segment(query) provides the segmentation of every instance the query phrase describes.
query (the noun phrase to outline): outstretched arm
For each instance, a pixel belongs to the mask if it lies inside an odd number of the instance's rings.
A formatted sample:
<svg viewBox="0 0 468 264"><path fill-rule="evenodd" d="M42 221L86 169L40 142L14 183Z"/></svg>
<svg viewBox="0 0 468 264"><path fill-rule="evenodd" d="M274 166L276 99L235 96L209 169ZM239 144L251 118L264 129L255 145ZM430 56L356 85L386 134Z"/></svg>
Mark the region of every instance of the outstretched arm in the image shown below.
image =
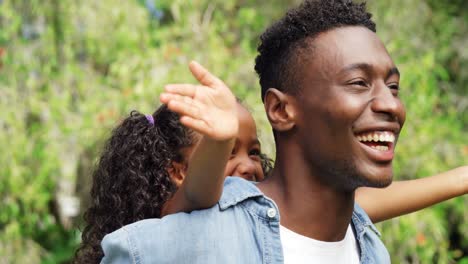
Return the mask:
<svg viewBox="0 0 468 264"><path fill-rule="evenodd" d="M356 201L366 212L374 223L386 220L423 209L440 202L468 193L468 166L463 166L452 170L429 177L413 180L393 182L389 187L383 189L363 187L356 190Z"/></svg>
<svg viewBox="0 0 468 264"><path fill-rule="evenodd" d="M179 114L181 123L186 126L201 134L201 139L194 151L188 165L187 176L163 213L169 214L183 211L187 212L198 209L203 209L211 207L219 201L222 191L224 180L224 170L232 149L235 138L238 133L238 121L235 97L227 86L220 80L196 62L190 62L189 67L194 77L199 81L201 85L183 84L174 84L165 86L165 92L160 97L161 102L167 104L169 109Z"/></svg>

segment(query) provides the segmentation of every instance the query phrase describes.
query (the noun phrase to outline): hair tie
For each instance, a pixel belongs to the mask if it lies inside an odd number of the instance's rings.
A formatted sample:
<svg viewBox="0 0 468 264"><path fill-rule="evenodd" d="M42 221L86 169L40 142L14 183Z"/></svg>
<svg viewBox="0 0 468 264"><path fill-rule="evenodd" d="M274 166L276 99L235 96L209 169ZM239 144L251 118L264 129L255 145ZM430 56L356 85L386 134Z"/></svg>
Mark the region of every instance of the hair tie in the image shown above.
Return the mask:
<svg viewBox="0 0 468 264"><path fill-rule="evenodd" d="M151 125L154 125L154 119L152 115L145 115L146 118Z"/></svg>

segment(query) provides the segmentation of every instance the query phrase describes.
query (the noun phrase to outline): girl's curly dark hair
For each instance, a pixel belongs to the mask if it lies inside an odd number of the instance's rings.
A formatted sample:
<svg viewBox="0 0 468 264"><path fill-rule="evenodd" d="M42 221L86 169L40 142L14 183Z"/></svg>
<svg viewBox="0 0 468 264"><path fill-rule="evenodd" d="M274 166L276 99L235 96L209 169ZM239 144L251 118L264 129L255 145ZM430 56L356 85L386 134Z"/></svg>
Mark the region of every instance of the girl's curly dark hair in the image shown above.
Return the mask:
<svg viewBox="0 0 468 264"><path fill-rule="evenodd" d="M264 175L264 179L266 179L274 168L274 161L264 153L261 153L260 155L261 165Z"/></svg>
<svg viewBox="0 0 468 264"><path fill-rule="evenodd" d="M91 205L84 214L85 226L82 235L82 243L75 255L74 263L99 263L103 256L100 244L105 235L114 231L125 225L144 219L160 217L162 206L172 195L176 191L176 187L171 180L168 170L174 162L184 162L184 157L181 150L194 144L196 140L194 132L182 125L179 121L179 116L163 105L152 115L155 123L153 126L144 115L134 111L117 127L113 131L112 135L106 144L93 175L93 182L91 190Z"/></svg>

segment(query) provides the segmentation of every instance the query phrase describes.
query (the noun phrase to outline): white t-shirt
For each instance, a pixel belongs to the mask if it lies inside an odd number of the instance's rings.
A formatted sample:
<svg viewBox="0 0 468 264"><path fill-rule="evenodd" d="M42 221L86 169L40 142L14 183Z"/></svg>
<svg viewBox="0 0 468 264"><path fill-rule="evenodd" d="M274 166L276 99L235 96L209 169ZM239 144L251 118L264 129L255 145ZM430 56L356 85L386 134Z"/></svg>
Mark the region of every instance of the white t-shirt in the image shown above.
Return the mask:
<svg viewBox="0 0 468 264"><path fill-rule="evenodd" d="M345 237L342 241L334 242L324 242L300 235L280 225L280 235L283 249L284 261L285 264L319 263L322 264L359 264L359 255L356 240L350 224L349 224Z"/></svg>

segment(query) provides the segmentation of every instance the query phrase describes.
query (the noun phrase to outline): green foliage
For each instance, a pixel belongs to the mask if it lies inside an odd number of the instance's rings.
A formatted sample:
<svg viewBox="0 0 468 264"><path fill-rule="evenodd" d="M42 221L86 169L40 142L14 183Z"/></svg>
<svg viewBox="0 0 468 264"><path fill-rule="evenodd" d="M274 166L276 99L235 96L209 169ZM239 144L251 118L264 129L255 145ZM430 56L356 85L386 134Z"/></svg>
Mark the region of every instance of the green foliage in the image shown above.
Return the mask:
<svg viewBox="0 0 468 264"><path fill-rule="evenodd" d="M466 97L468 90L466 84L461 86L463 76L461 69L451 67L452 63L466 65L468 57L462 58L463 50L456 44L466 38L466 15L450 13L455 2L445 4L447 9L441 8L439 0L437 9L430 8L433 1L403 1L397 0L389 2L377 1L370 2L378 24L378 33L385 41L389 50L403 74L401 95L407 108L407 121L398 147L396 165L397 179L406 179L424 177L462 164L466 164L468 160L467 146L468 130ZM392 260L398 263L408 261L412 263L453 263L453 258L459 258L467 252L466 206L468 201L467 197L460 197L444 204L406 216L383 223L380 227L386 245L392 253ZM448 239L457 233L461 236L461 240ZM416 20L414 10L418 11ZM405 21L398 24L394 21Z"/></svg>
<svg viewBox="0 0 468 264"><path fill-rule="evenodd" d="M148 113L155 109L163 85L172 82L194 82L187 69L187 63L193 59L198 60L225 81L251 109L258 123L264 151L274 154L274 144L259 96L258 80L253 69L258 36L267 25L297 1L271 0L268 5L239 0L159 0L151 10L145 0L126 1L56 0L5 0L0 2L0 93L0 143L4 149L0 156L0 263L59 263L69 260L80 238L77 229L61 225L56 203L61 194L74 193L76 180L90 177L85 160L94 160L98 148L113 126L133 109ZM396 164L397 180L427 176L466 163L468 159L467 131L468 125L467 105L468 97L466 68L467 14L463 10L463 1L452 2L407 0L384 1L376 0L369 3L377 21L379 33L403 74L401 95L407 106L407 122L399 146ZM417 213L382 223L383 239L396 263L467 263L468 241L468 225L467 198L462 197Z"/></svg>

